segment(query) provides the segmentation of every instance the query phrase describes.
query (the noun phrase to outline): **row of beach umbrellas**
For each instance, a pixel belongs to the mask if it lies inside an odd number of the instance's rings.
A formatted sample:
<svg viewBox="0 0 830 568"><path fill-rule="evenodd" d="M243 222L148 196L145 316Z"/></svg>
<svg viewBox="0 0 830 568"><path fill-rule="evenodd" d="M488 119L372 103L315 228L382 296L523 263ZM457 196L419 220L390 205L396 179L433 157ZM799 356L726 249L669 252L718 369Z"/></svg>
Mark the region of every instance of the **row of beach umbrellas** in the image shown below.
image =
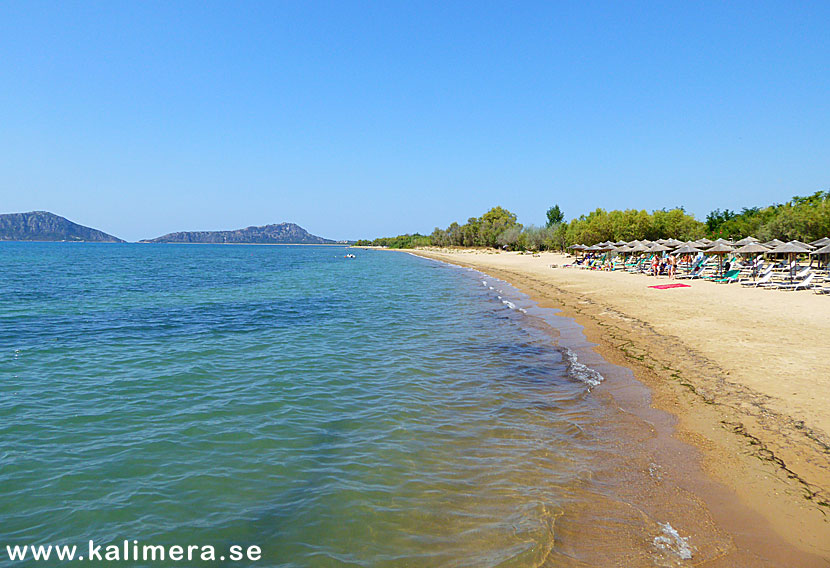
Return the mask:
<svg viewBox="0 0 830 568"><path fill-rule="evenodd" d="M830 254L830 238L826 237L809 243L793 240L786 243L777 239L762 243L754 237L747 237L734 242L730 240L721 238L714 240L705 239L683 242L676 239L660 239L656 241L641 240L612 242L608 241L589 246L579 244L568 247L576 251L585 252L651 253L669 252L674 255L681 255L702 253L719 255L720 262L726 253L751 254L788 254L791 266L793 258L800 254L821 255Z"/></svg>
<svg viewBox="0 0 830 568"><path fill-rule="evenodd" d="M702 252L709 254L727 253L732 252L743 254L809 254L813 255L824 254L830 254L830 238L826 237L808 244L795 240L784 242L777 239L762 243L753 237L747 237L735 242L722 238L714 240L705 239L683 242L676 239L662 239L655 241L641 240L612 242L608 241L589 246L580 244L569 246L570 249L583 252L619 252L626 253L649 252L667 252L671 250L671 254L694 254Z"/></svg>

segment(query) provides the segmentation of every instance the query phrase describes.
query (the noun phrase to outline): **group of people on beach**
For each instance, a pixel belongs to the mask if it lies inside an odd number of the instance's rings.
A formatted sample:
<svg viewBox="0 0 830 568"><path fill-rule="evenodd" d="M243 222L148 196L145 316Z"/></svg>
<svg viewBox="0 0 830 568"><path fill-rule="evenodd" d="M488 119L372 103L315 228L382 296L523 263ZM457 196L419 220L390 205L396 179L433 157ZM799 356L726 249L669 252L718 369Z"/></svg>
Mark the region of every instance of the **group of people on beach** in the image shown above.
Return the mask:
<svg viewBox="0 0 830 568"><path fill-rule="evenodd" d="M656 255L652 258L650 275L654 276L667 275L671 280L676 276L678 261L676 256L670 255L661 258Z"/></svg>

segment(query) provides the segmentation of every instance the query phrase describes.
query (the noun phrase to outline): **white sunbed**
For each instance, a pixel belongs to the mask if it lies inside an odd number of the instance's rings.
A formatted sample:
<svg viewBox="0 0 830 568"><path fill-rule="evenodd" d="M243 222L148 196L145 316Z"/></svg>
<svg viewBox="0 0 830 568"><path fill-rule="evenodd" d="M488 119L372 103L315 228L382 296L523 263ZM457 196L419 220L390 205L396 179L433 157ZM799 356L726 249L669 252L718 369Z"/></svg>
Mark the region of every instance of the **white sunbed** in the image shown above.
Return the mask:
<svg viewBox="0 0 830 568"><path fill-rule="evenodd" d="M781 284L777 286L777 289L784 290L791 290L795 291L801 289L806 289L812 287L812 281L816 275L813 273L809 273L803 280L799 282L795 282L788 284Z"/></svg>
<svg viewBox="0 0 830 568"><path fill-rule="evenodd" d="M768 271L755 281L747 280L740 281L740 284L744 286L755 287L762 286L770 282L772 278L772 271Z"/></svg>
<svg viewBox="0 0 830 568"><path fill-rule="evenodd" d="M796 273L794 277L796 279L804 279L811 272L811 268L809 266Z"/></svg>
<svg viewBox="0 0 830 568"><path fill-rule="evenodd" d="M693 268L691 272L683 274L677 274L675 278L682 279L690 279L701 278L705 272L705 268L704 264L702 264L694 268Z"/></svg>

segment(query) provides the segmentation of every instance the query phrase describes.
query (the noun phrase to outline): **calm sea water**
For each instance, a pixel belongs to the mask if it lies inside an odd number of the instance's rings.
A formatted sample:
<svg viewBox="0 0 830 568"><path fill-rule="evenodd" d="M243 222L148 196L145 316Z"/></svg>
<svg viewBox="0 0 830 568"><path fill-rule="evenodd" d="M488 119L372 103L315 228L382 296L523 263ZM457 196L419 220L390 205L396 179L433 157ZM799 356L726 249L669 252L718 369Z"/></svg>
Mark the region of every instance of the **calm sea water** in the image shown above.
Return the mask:
<svg viewBox="0 0 830 568"><path fill-rule="evenodd" d="M264 553L259 566L534 566L548 558L556 538L556 518L585 498L576 490L612 451L594 434L603 412L579 370L545 330L521 311L521 300L477 273L402 254L358 250L356 259L344 259L345 249L326 247L123 245L3 243L0 254L0 544L119 543L125 538L148 544L260 545Z"/></svg>

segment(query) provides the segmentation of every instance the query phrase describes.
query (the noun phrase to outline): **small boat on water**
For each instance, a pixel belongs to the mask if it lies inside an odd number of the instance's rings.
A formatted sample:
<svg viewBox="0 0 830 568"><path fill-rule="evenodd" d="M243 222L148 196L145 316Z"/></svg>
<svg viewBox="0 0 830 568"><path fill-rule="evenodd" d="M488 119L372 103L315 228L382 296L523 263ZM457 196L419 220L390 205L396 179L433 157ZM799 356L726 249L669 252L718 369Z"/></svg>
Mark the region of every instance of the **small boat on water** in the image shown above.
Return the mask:
<svg viewBox="0 0 830 568"><path fill-rule="evenodd" d="M357 257L353 254L350 253L346 255L345 254L344 258L355 258Z"/></svg>

